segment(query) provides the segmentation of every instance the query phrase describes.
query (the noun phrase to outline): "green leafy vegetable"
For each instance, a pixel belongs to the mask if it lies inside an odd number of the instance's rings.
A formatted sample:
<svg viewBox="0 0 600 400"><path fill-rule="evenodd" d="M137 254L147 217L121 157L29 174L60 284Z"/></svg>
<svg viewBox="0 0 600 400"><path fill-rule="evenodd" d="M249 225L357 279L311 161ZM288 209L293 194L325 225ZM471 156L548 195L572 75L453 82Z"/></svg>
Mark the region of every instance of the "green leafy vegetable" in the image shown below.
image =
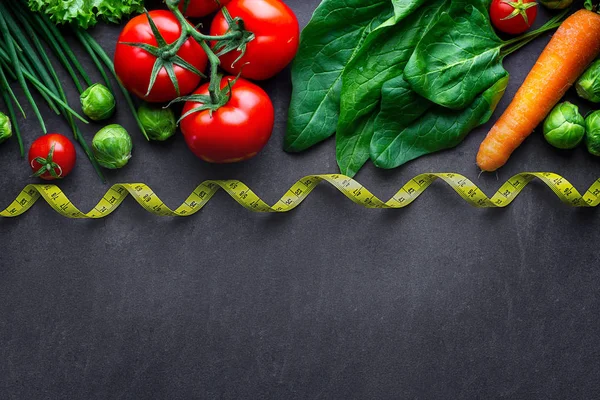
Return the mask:
<svg viewBox="0 0 600 400"><path fill-rule="evenodd" d="M390 148L394 144L398 145L404 138L400 135L410 124L418 119L435 104L415 93L402 75L385 83L382 89L381 111L378 115L374 125L375 133L370 144L370 155L371 159L377 161L385 152L388 158L394 150Z"/></svg>
<svg viewBox="0 0 600 400"><path fill-rule="evenodd" d="M342 76L343 84L341 100L341 112L337 129L336 143L338 164L342 173L353 176L369 158L369 149L360 145L360 143L370 143L374 133L374 124L381 97L381 89L386 81L402 75L405 66L424 32L431 27L448 4L445 0L430 1L427 7L422 7L406 18L406 13L415 10L420 3L413 2L414 7L409 10L403 9L404 14L392 18L369 35L363 46L354 59L350 61Z"/></svg>
<svg viewBox="0 0 600 400"><path fill-rule="evenodd" d="M442 150L452 148L461 143L469 132L488 121L505 91L508 83L508 74L504 74L498 81L476 98L474 102L463 110L453 110L439 106L433 107L419 119L405 129L399 131L393 126L381 125L382 133L371 144L372 157L376 166L382 168L395 168L405 163L421 156ZM395 101L400 93L384 93L384 105Z"/></svg>
<svg viewBox="0 0 600 400"><path fill-rule="evenodd" d="M29 0L28 3L31 10L47 14L54 23L59 24L72 24L80 27L86 29L95 25L99 19L111 23L118 23L126 16L133 13L141 13L143 10L143 0Z"/></svg>
<svg viewBox="0 0 600 400"><path fill-rule="evenodd" d="M478 8L467 6L464 13L459 13L454 17L445 13L418 45L405 70L405 78L417 93L440 105L454 109L464 109L477 95L506 74L502 64L501 51L504 43L494 32L487 17Z"/></svg>
<svg viewBox="0 0 600 400"><path fill-rule="evenodd" d="M300 48L292 69L292 81L294 86L288 121L288 129L285 141L285 150L293 152L302 151L326 139L335 133L340 107L340 95L342 87L342 74L347 64L360 49L366 38L376 27L391 17L393 11L389 0L324 0L315 12L310 22L302 33Z"/></svg>
<svg viewBox="0 0 600 400"><path fill-rule="evenodd" d="M496 34L487 15L487 0L472 1L460 0L453 2L450 8L426 34L416 48L405 70L405 78L417 93L435 103L451 109L463 109L473 102L476 96L507 73L502 64L504 57L519 49L543 33L557 28L567 12L566 10L554 17L540 28L508 41L501 40Z"/></svg>
<svg viewBox="0 0 600 400"><path fill-rule="evenodd" d="M381 168L391 168L425 154L456 146L472 129L488 120L506 87L508 74L502 66L503 57L520 48L541 34L557 27L565 13L557 15L541 28L509 41L502 41L495 33L486 14L492 0L388 0L388 8L382 1L356 0L324 0L303 34L300 50L293 69L294 90L291 103L285 147L289 151L302 151L336 133L336 157L341 172L353 177L370 157Z"/></svg>

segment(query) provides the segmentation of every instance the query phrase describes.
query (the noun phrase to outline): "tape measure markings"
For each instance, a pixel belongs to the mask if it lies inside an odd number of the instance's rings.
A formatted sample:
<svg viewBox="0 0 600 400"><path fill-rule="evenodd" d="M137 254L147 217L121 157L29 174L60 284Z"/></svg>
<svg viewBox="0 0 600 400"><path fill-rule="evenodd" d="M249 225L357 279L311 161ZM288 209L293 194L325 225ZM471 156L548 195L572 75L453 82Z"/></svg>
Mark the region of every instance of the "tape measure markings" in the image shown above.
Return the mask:
<svg viewBox="0 0 600 400"><path fill-rule="evenodd" d="M300 205L321 182L328 182L355 203L370 209L397 209L409 206L436 180L444 181L469 204L478 208L501 208L509 206L530 182L537 178L547 185L563 203L575 207L597 207L600 203L600 179L596 180L583 196L565 177L552 173L544 172L540 173L522 173L514 176L504 183L492 197L488 198L482 190L469 179L457 173L428 173L419 175L409 181L387 202L381 200L358 182L346 176L335 174L307 176L299 180L271 207L240 180L211 180L201 183L176 210L171 210L150 187L141 183L113 185L90 212L86 213L79 210L56 185L31 184L26 186L6 209L0 212L0 217L16 217L28 211L41 197L60 215L70 218L103 218L114 212L128 196L132 196L141 207L153 214L159 216L181 217L193 215L201 210L219 190L223 190L239 204L249 210L256 212L282 213L291 211Z"/></svg>

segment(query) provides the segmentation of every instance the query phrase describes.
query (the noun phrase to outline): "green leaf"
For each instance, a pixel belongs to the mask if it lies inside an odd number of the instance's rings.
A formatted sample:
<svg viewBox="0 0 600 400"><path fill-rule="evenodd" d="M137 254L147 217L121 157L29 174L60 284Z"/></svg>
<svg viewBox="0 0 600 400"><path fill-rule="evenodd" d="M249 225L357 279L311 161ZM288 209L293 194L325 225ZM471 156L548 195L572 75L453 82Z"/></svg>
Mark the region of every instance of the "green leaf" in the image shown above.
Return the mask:
<svg viewBox="0 0 600 400"><path fill-rule="evenodd" d="M302 33L300 48L292 69L293 92L289 114L287 134L285 140L285 150L294 152L302 151L326 139L334 134L338 120L341 89L342 85L341 76L347 64L355 55L370 32L382 23L391 17L393 11L389 0L324 0L315 12L310 22Z"/></svg>
<svg viewBox="0 0 600 400"><path fill-rule="evenodd" d="M428 1L432 0L391 0L394 8L394 15L391 21L394 24L398 22L404 18L409 15Z"/></svg>
<svg viewBox="0 0 600 400"><path fill-rule="evenodd" d="M492 2L492 0L454 0L452 3L452 7L450 11L451 13L455 12L459 12L459 13L465 9L469 6L473 6L477 8L482 13L487 16Z"/></svg>
<svg viewBox="0 0 600 400"><path fill-rule="evenodd" d="M506 89L508 82L508 74L506 74L477 97L473 103L463 110L452 110L436 105L420 118L402 131L391 130L377 141L373 141L371 151L379 156L373 161L377 167L389 169L397 167L407 162L427 154L454 147L461 143L464 139L474 128L483 124L489 120ZM397 98L385 96L383 100L384 105L390 102L394 102ZM379 125L377 129L386 129L386 121L378 121Z"/></svg>
<svg viewBox="0 0 600 400"><path fill-rule="evenodd" d="M502 65L501 50L504 43L495 33L487 17L477 8L470 5L463 8L460 2L449 11L454 15L444 14L418 45L407 66L404 73L405 78L417 93L437 104L454 109L463 109L472 102L476 96L507 73Z"/></svg>
<svg viewBox="0 0 600 400"><path fill-rule="evenodd" d="M374 121L379 110L382 87L386 81L402 75L405 66L422 36L423 32L427 32L450 3L445 0L429 1L428 7L421 7L410 15L402 14L403 19L393 17L370 34L354 59L350 61L342 76L341 112L337 128L336 141L338 164L341 170L354 170L354 166L362 166L368 160L370 143L373 135L372 122L369 129L364 129L367 125L358 121L367 120Z"/></svg>
<svg viewBox="0 0 600 400"><path fill-rule="evenodd" d="M336 141L336 155L341 173L352 178L358 172L369 158L369 145L374 133L374 122L377 114L373 114L363 117L359 121L355 121L356 127L355 134L342 141Z"/></svg>
<svg viewBox="0 0 600 400"><path fill-rule="evenodd" d="M104 21L107 22L116 24L121 22L126 17L131 14L141 14L144 10L144 4L143 0L117 0L119 1L111 0L95 0L93 1L96 11L96 15Z"/></svg>
<svg viewBox="0 0 600 400"><path fill-rule="evenodd" d="M370 145L370 157L374 161L380 158L383 154L387 152L391 145L401 132L420 117L434 105L430 101L416 94L401 75L385 83L382 89L382 96L381 111L376 118L374 126L375 132ZM389 158L389 151L387 154Z"/></svg>
<svg viewBox="0 0 600 400"><path fill-rule="evenodd" d="M118 23L126 16L133 13L137 14L143 12L143 0L28 0L29 8L33 11L41 12L49 16L55 24L72 24L87 29L97 24L99 18L107 22Z"/></svg>

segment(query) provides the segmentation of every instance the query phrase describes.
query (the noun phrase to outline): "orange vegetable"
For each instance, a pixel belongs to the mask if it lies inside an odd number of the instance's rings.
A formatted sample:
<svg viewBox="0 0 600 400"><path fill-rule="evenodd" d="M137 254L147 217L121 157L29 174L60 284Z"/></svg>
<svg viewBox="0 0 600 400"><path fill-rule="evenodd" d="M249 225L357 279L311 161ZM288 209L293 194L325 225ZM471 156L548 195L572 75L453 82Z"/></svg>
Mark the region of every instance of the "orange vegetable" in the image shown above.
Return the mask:
<svg viewBox="0 0 600 400"><path fill-rule="evenodd" d="M544 119L586 69L600 54L600 14L587 10L580 10L565 20L556 32L507 109L490 131L481 145L477 158L477 164L484 171L495 171L506 163L510 156Z"/></svg>

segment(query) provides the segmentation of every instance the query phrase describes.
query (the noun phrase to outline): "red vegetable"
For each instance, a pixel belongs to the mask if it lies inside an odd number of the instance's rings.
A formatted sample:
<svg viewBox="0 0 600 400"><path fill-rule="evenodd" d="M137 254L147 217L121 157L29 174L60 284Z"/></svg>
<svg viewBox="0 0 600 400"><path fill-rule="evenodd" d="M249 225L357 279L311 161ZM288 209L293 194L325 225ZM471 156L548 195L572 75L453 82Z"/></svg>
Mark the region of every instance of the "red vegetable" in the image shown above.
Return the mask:
<svg viewBox="0 0 600 400"><path fill-rule="evenodd" d="M34 173L33 176L39 177L45 180L53 180L66 177L72 170L75 164L76 158L76 151L74 146L68 138L62 135L55 133L49 133L40 137L33 142L30 148L28 156L29 163Z"/></svg>
<svg viewBox="0 0 600 400"><path fill-rule="evenodd" d="M537 0L493 0L490 10L490 17L493 24L497 29L505 33L517 35L527 31L533 24L537 16L538 8Z"/></svg>
<svg viewBox="0 0 600 400"><path fill-rule="evenodd" d="M216 11L227 4L231 0L219 0L217 3L217 0L190 0L186 9L185 6L185 0L181 0L179 5L179 9L187 16L192 17L203 17L208 15Z"/></svg>
<svg viewBox="0 0 600 400"><path fill-rule="evenodd" d="M239 79L233 84L235 77L227 77L221 81L221 90L227 86L227 81L232 82L231 97L225 105L211 113L207 110L195 112L183 118L180 125L187 145L194 154L205 161L216 163L229 163L241 161L254 157L266 144L271 136L274 124L274 109L270 99L263 89L245 79ZM183 115L203 104L197 102L187 101L183 109ZM208 83L198 89L194 94L201 95L208 95Z"/></svg>
<svg viewBox="0 0 600 400"><path fill-rule="evenodd" d="M286 67L293 59L298 49L300 35L298 21L293 11L280 0L233 0L225 7L233 18L240 17L244 22L245 29L255 34L255 39L248 43L245 55L236 62L241 53L237 51L230 52L220 57L223 69L236 76L242 69L242 76L249 79L260 80L270 79ZM222 35L226 33L229 26L223 13L219 12L212 21L211 32L212 36Z"/></svg>
<svg viewBox="0 0 600 400"><path fill-rule="evenodd" d="M164 67L159 72L151 91L147 94L154 65L158 58L143 49L123 42L136 43L144 43L156 47L158 43L153 33L146 15L142 14L130 20L119 36L115 54L115 70L120 80L127 89L146 101L151 102L165 102L170 101L178 97L175 87ZM149 13L166 43L171 44L180 37L181 27L172 12L164 10L156 10ZM207 55L196 41L190 38L182 46L177 55L201 72L205 71L208 61ZM201 77L188 69L176 64L173 67L180 91L180 95L190 94L200 83Z"/></svg>

